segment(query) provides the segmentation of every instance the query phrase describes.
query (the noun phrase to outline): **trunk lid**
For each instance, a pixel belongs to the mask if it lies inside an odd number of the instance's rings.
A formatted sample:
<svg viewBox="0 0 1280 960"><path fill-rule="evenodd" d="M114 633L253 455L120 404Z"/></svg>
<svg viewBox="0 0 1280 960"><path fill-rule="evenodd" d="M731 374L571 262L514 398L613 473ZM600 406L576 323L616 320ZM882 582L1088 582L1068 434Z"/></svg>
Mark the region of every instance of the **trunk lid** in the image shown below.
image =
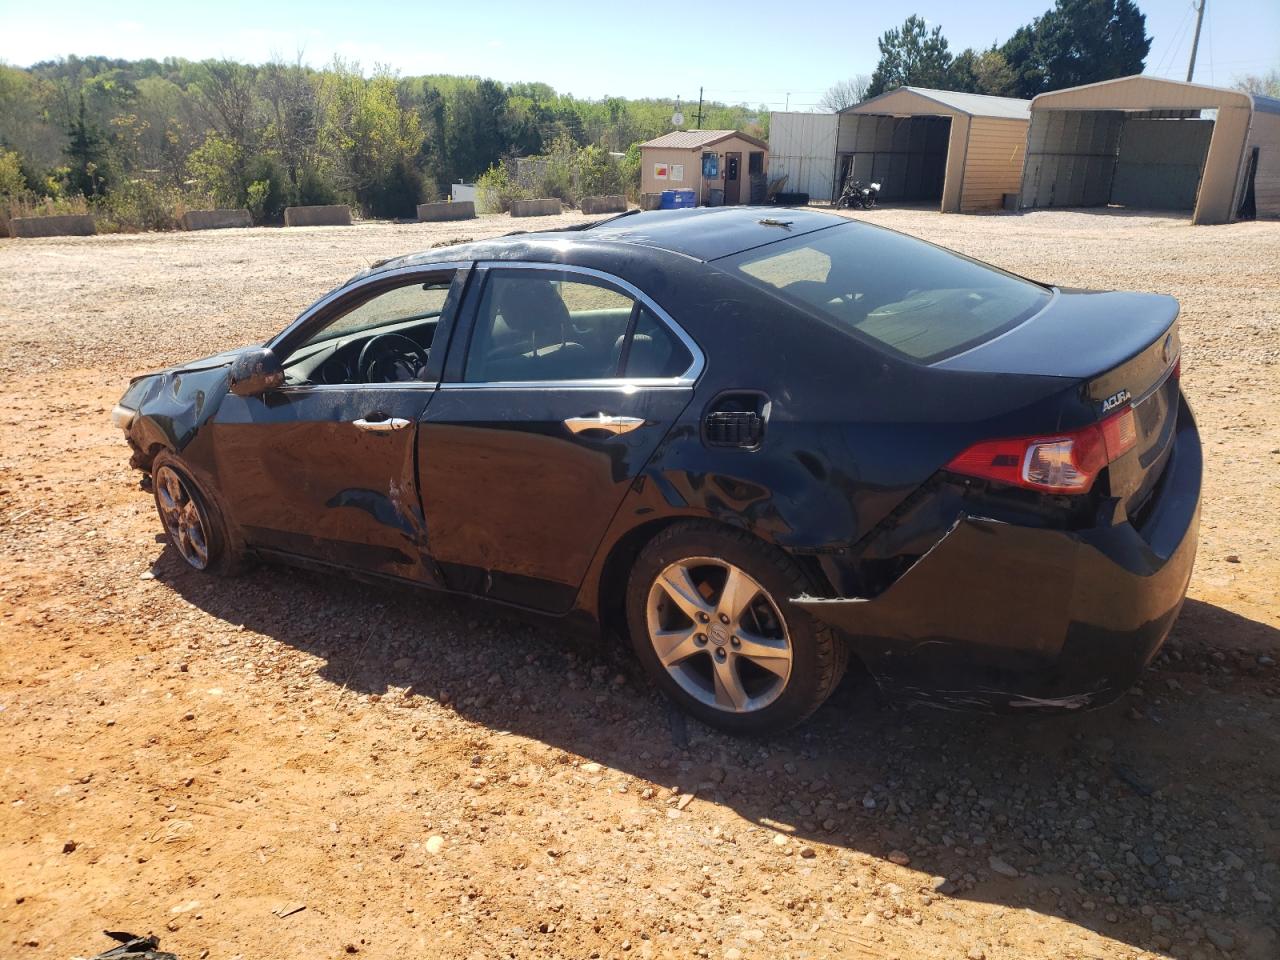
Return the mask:
<svg viewBox="0 0 1280 960"><path fill-rule="evenodd" d="M1135 293L1103 293L1058 290L1044 310L998 337L936 365L944 369L1060 376L1081 381L1082 398L1090 405L1099 421L1133 406L1137 441L1134 447L1108 466L1111 495L1120 498L1131 517L1142 508L1166 466L1176 428L1179 397L1179 379L1172 375L1180 354L1177 301L1170 297Z"/></svg>

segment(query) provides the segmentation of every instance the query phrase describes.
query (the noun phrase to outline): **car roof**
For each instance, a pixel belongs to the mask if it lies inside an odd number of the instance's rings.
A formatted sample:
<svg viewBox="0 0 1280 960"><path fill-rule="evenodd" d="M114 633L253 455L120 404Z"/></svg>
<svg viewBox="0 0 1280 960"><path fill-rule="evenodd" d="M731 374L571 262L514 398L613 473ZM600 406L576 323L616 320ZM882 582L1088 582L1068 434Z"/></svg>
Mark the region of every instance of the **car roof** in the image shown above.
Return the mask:
<svg viewBox="0 0 1280 960"><path fill-rule="evenodd" d="M502 258L503 251L520 246L533 255L542 246L563 249L564 245L629 244L656 249L707 262L790 237L803 235L851 221L841 216L800 208L774 207L703 207L643 212L635 211L593 223L551 231L523 232L403 256L374 265L370 272L437 262Z"/></svg>

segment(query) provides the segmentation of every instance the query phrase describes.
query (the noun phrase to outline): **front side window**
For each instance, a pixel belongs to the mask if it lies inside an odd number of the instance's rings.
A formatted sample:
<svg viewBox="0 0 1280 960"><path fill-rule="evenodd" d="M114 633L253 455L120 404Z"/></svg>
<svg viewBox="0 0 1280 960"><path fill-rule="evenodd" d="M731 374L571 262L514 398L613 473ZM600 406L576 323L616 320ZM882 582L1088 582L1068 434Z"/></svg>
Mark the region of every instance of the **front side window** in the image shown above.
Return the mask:
<svg viewBox="0 0 1280 960"><path fill-rule="evenodd" d="M749 281L820 312L834 325L918 362L931 363L952 356L1010 329L1043 308L1052 295L1042 286L907 236L851 222L748 251L720 261Z"/></svg>
<svg viewBox="0 0 1280 960"><path fill-rule="evenodd" d="M693 358L672 332L636 299L606 281L568 271L495 269L490 271L483 291L465 367L464 380L475 383L532 382L676 377L688 369Z"/></svg>
<svg viewBox="0 0 1280 960"><path fill-rule="evenodd" d="M309 337L303 345L366 333L372 334L381 330L415 322L438 320L444 309L452 277L427 280L419 279L381 292L340 314Z"/></svg>

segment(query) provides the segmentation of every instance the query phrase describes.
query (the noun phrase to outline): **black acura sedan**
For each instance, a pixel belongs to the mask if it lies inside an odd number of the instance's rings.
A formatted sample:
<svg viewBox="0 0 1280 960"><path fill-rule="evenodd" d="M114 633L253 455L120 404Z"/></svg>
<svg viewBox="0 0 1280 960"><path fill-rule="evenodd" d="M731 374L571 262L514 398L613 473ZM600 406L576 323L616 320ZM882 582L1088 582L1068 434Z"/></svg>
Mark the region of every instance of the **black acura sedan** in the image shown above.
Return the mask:
<svg viewBox="0 0 1280 960"><path fill-rule="evenodd" d="M251 557L339 568L495 601L629 634L639 659L660 688L701 720L738 733L771 733L803 720L829 696L852 658L886 690L949 707L1031 712L1099 706L1124 692L1161 645L1183 602L1196 550L1202 467L1199 433L1179 386L1178 303L1164 296L1068 290L1039 284L887 229L809 210L722 208L627 214L575 230L513 235L384 261L328 293L270 341L135 379L113 413L150 485L171 544L191 568L226 574Z"/></svg>

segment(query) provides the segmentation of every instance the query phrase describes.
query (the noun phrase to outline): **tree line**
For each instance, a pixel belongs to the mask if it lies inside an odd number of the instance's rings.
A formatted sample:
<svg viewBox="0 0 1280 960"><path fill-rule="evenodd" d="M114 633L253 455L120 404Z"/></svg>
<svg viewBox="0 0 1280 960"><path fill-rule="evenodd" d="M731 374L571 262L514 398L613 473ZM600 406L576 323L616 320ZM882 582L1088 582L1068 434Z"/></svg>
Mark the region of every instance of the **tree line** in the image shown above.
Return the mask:
<svg viewBox="0 0 1280 960"><path fill-rule="evenodd" d="M970 47L954 55L940 25L929 26L923 18L912 14L901 26L886 31L877 42L881 56L873 73L836 84L824 95L822 106L837 110L904 85L1030 99L1039 93L1141 73L1152 42L1145 29L1145 16L1132 0L1056 0L1055 5L1030 23L1019 27L1007 40L980 51Z"/></svg>
<svg viewBox="0 0 1280 960"><path fill-rule="evenodd" d="M0 65L0 198L45 209L89 207L126 227L147 229L171 225L176 209L203 206L249 208L257 222L279 221L286 205L345 202L371 217L413 216L416 203L444 195L455 180L472 181L510 157L547 154L563 162L567 151L585 151L570 161L575 174L618 162L614 155L670 129L671 101L609 97L593 101L560 94L544 83L502 83L490 79L442 75L402 77L382 68L366 75L358 65L337 60L323 69L282 61L256 65L227 60L136 60L72 56L23 68ZM703 106L703 126L767 133L767 109L712 103Z"/></svg>

